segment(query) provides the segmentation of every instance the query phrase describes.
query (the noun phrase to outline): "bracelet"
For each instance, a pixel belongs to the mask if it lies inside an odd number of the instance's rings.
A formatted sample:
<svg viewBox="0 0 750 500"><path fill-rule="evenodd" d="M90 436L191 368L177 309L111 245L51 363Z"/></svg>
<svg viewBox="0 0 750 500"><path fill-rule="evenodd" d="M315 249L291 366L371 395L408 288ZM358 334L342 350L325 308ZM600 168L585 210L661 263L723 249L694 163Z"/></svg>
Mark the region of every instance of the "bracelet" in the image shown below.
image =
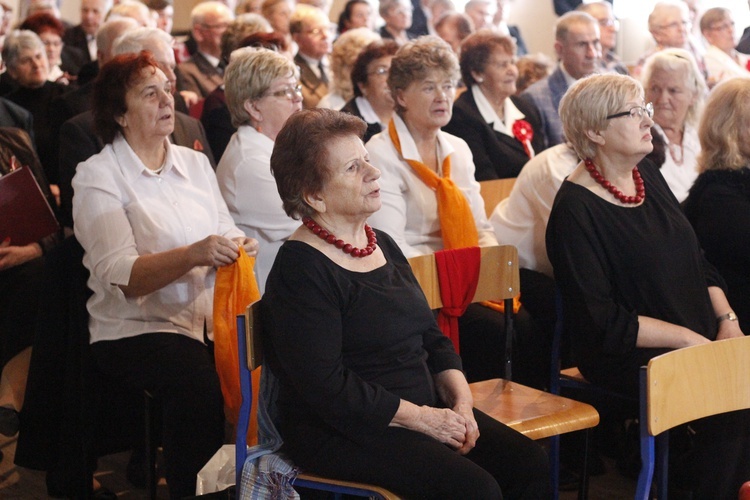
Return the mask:
<svg viewBox="0 0 750 500"><path fill-rule="evenodd" d="M728 313L721 315L716 318L717 324L717 325L723 321L725 320L732 321L736 321L739 319L733 311L728 312Z"/></svg>

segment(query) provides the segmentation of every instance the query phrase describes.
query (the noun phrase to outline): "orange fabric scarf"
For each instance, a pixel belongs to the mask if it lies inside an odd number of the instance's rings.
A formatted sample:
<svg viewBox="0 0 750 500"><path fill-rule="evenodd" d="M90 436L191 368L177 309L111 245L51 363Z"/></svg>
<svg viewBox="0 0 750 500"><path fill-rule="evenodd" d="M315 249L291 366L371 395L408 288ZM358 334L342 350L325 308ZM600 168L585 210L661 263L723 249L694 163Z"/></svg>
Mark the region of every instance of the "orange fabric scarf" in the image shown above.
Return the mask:
<svg viewBox="0 0 750 500"><path fill-rule="evenodd" d="M438 212L444 249L451 249L478 246L479 239L475 221L468 202L463 193L450 178L450 155L443 160L443 177L440 177L422 162L404 158L394 120L389 121L389 135L398 153L424 183L436 192Z"/></svg>

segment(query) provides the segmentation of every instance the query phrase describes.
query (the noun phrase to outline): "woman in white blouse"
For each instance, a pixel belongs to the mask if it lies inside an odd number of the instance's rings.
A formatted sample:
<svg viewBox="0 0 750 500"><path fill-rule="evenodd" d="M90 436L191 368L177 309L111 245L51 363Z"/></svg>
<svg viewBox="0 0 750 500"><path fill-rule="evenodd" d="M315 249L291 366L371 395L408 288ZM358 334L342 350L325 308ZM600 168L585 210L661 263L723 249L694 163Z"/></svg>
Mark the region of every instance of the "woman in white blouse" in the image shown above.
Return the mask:
<svg viewBox="0 0 750 500"><path fill-rule="evenodd" d="M700 151L700 144L697 133L697 127L701 114L707 90L705 82L696 62L690 53L683 49L670 48L657 52L646 61L641 76L641 81L645 91L645 101L654 103L654 128L658 135L654 137L654 144L665 143L665 161L660 167L660 171L676 198L681 202L685 199L698 174L697 167L697 157Z"/></svg>
<svg viewBox="0 0 750 500"><path fill-rule="evenodd" d="M215 269L235 262L241 245L250 256L257 253L257 241L245 237L232 221L218 188L214 174L206 156L168 142L174 127L175 115L170 82L149 53L119 55L101 68L94 94L94 115L98 133L107 145L101 152L78 166L74 181L73 215L76 235L85 251L83 263L90 273L88 284L93 293L87 304L92 355L100 370L134 390L149 390L161 405L166 475L172 499L194 494L196 474L224 441L223 401L210 347Z"/></svg>
<svg viewBox="0 0 750 500"><path fill-rule="evenodd" d="M449 45L438 37L426 36L406 44L393 56L388 81L395 103L396 111L386 130L373 137L366 145L372 164L382 171L380 182L382 207L369 218L370 224L392 236L407 258L463 246L489 246L497 244L492 227L488 222L477 182L474 177L474 166L470 149L464 141L440 130L450 121L459 68L457 59ZM498 332L502 330L501 313L473 303L459 320L461 335L460 347L466 373L469 380L480 380L501 375L501 355ZM539 349L533 332L523 332L524 342L516 346L523 351L523 355L514 356L514 370L519 381L539 386L547 376L549 358ZM451 205L448 218L442 221L439 212L447 209L438 202L437 191L423 180L426 171L437 180L449 179L463 197L458 205ZM455 227L460 212L464 233L473 232L472 240L455 246L451 229ZM536 355L527 353L525 347L535 346ZM518 324L519 329L525 330L522 319Z"/></svg>
<svg viewBox="0 0 750 500"><path fill-rule="evenodd" d="M246 48L234 52L225 74L225 93L233 124L238 130L232 137L218 165L217 174L220 189L235 223L248 236L258 240L262 249L256 262L256 276L261 293L265 288L265 282L279 248L299 225L284 212L273 175L270 170L270 161L275 139L288 117L302 108L302 96L299 84L297 67L286 57L270 50Z"/></svg>
<svg viewBox="0 0 750 500"><path fill-rule="evenodd" d="M709 80L713 84L734 77L750 77L750 71L748 71L748 56L735 50L736 42L734 30L735 26L731 11L725 8L717 7L706 10L700 21L700 30L708 45L705 52L704 59Z"/></svg>

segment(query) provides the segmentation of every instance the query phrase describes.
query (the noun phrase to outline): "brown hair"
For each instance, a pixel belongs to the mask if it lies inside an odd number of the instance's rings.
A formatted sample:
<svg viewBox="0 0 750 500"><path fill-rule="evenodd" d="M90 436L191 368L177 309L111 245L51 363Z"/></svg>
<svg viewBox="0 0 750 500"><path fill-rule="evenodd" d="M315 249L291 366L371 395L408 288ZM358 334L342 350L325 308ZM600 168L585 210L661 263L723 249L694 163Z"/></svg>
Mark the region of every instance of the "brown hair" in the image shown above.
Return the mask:
<svg viewBox="0 0 750 500"><path fill-rule="evenodd" d="M304 200L305 195L319 193L330 178L330 171L328 167L328 145L332 139L353 135L362 138L367 126L363 120L347 113L321 108L315 108L300 111L291 115L276 138L270 164L285 211L292 218L299 219L305 216L312 216L316 212Z"/></svg>
<svg viewBox="0 0 750 500"><path fill-rule="evenodd" d="M739 169L747 166L750 159L750 145L747 140L747 132L750 120L748 105L750 101L750 79L740 78L733 78L718 85L711 91L699 126L698 133L701 145L701 151L698 157L699 171L726 169Z"/></svg>
<svg viewBox="0 0 750 500"><path fill-rule="evenodd" d="M368 83L368 67L371 62L387 56L393 56L397 51L399 47L398 43L393 40L383 40L370 43L359 55L355 61L351 73L351 80L355 97L360 97L363 95L359 85Z"/></svg>
<svg viewBox="0 0 750 500"><path fill-rule="evenodd" d="M509 54L510 56L515 57L516 53L516 44L512 38L498 34L488 29L484 29L470 35L462 41L460 53L460 63L461 73L464 84L468 87L477 83L471 72L483 73L494 50L499 49Z"/></svg>
<svg viewBox="0 0 750 500"><path fill-rule="evenodd" d="M94 85L93 104L93 113L97 132L105 144L112 143L121 127L117 122L117 118L127 112L126 95L129 89L139 81L143 70L150 67L155 71L158 69L158 64L149 51L142 51L138 54L130 53L116 56L101 68Z"/></svg>

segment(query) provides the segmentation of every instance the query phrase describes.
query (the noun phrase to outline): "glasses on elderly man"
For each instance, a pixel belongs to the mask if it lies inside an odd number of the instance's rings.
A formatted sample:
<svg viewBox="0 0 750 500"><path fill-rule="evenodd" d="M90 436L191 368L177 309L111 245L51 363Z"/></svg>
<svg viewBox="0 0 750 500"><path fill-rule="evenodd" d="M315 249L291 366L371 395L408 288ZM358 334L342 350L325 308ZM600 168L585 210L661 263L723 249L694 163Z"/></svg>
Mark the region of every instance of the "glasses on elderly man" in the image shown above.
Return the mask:
<svg viewBox="0 0 750 500"><path fill-rule="evenodd" d="M650 118L652 118L654 110L653 105L651 101L643 106L637 106L629 109L629 110L621 112L606 116L607 120L625 116L629 116L634 119L636 118L639 120L643 118L644 113Z"/></svg>
<svg viewBox="0 0 750 500"><path fill-rule="evenodd" d="M299 84L294 87L287 87L281 90L273 92L269 92L266 96L285 97L292 101L297 97L302 97L302 88Z"/></svg>

